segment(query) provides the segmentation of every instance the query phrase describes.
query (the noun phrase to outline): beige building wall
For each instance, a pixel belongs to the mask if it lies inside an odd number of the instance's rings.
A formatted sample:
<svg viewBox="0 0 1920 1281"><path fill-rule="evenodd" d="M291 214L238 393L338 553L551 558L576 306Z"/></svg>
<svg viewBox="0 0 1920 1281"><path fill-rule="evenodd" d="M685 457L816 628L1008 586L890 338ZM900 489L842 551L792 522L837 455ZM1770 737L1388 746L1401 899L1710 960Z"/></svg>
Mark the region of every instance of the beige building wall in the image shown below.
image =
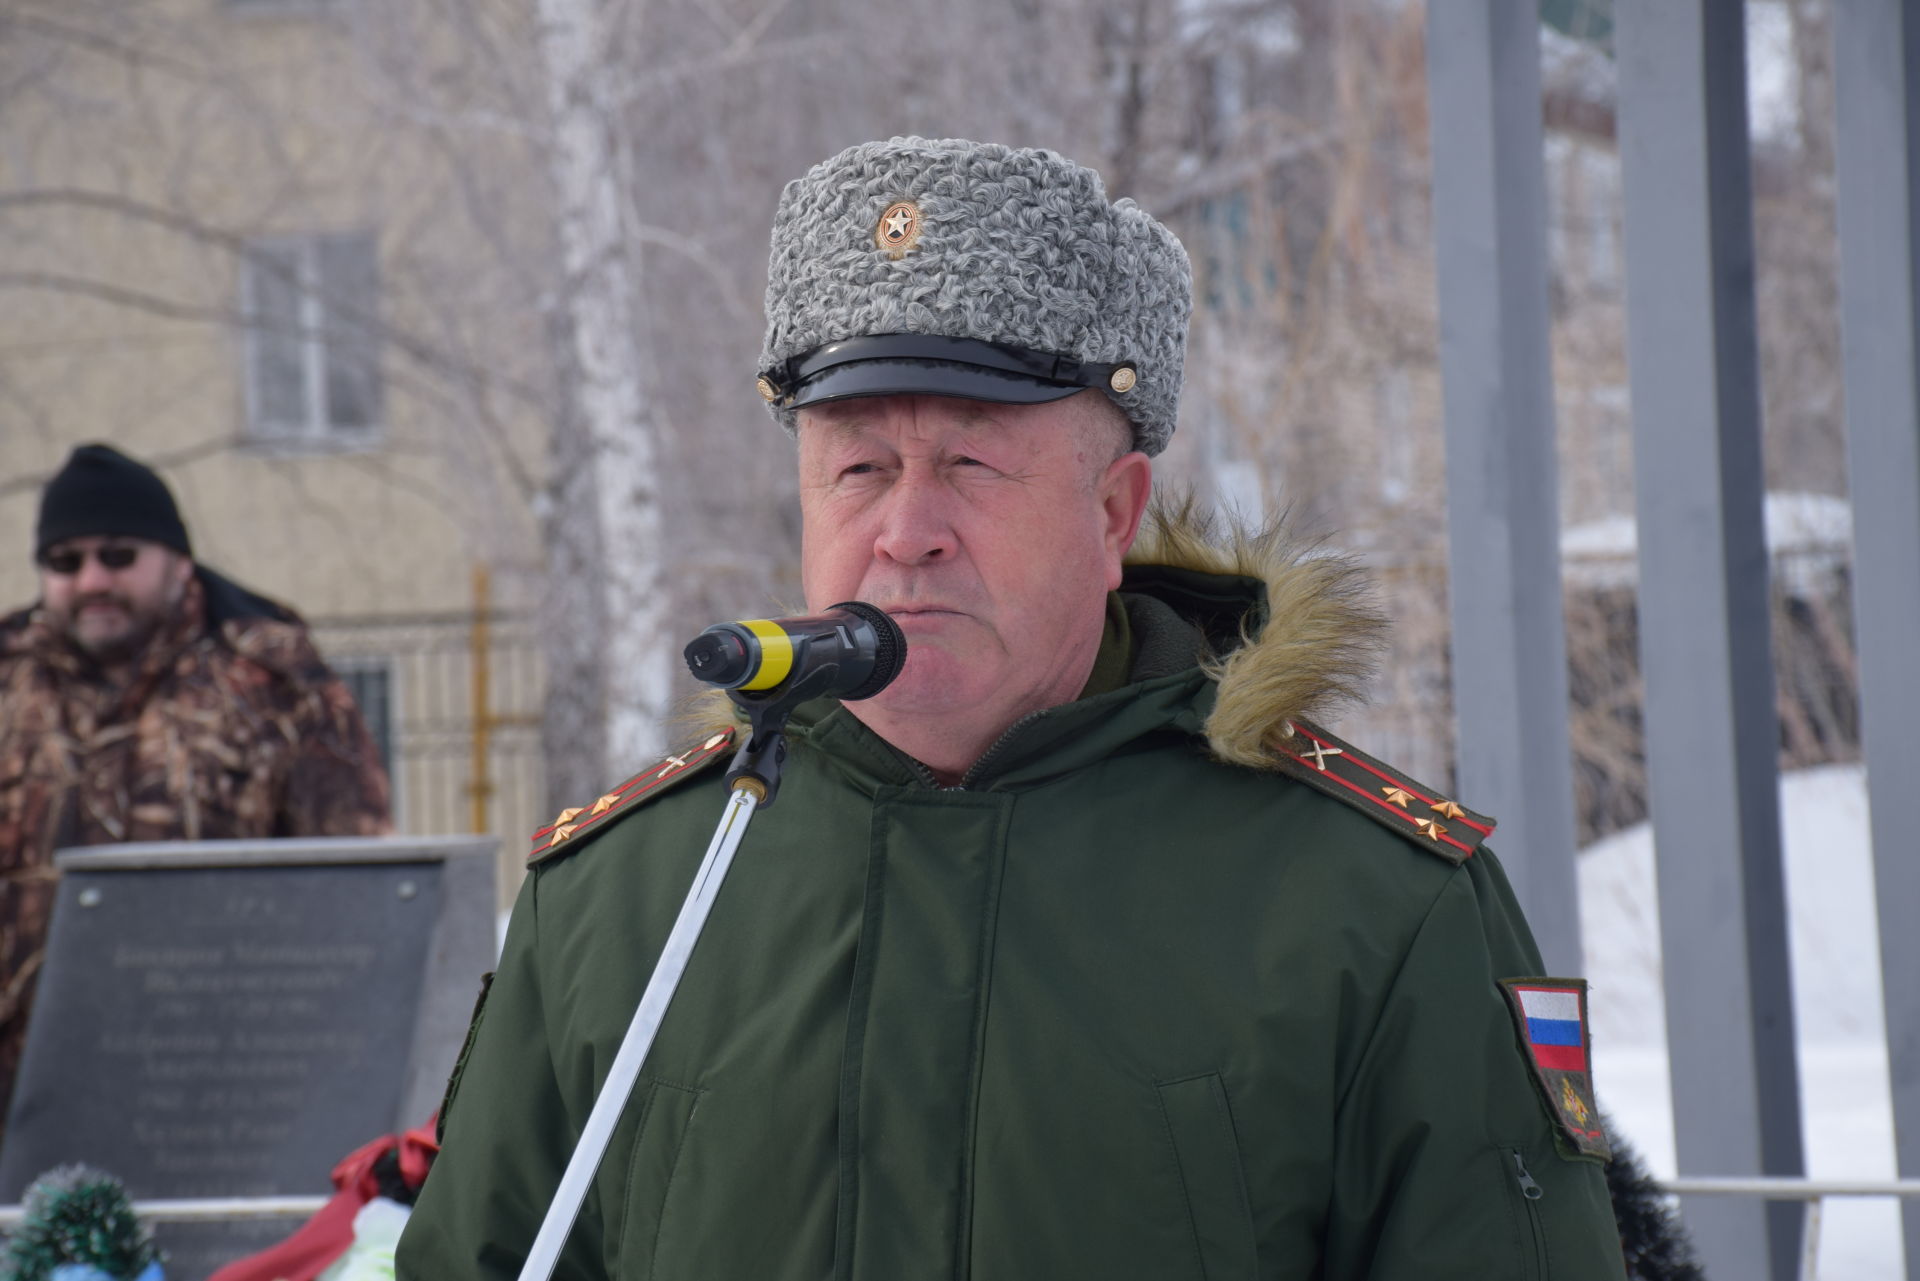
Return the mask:
<svg viewBox="0 0 1920 1281"><path fill-rule="evenodd" d="M543 474L545 333L519 282L540 272L539 182L525 130L470 128L423 89L471 76L457 38L409 23L408 7L222 0L163 0L131 6L29 4L0 61L0 487L0 607L11 610L38 594L30 540L41 485L76 443L103 440L159 465L180 499L200 560L314 619L328 654L362 666L387 662L402 825L408 831L467 830L471 824L474 570L488 568L495 607L490 698L510 723L495 727L496 778L487 820L517 864L540 790L528 719L539 710L537 655L525 629L540 559L536 505ZM334 297L324 281L298 305L320 325L289 336L321 371L330 345L358 343L378 353L378 416L370 431L330 431L300 441L263 438L248 370L264 305L248 293L247 245L319 235L366 236L374 247L378 290Z"/></svg>

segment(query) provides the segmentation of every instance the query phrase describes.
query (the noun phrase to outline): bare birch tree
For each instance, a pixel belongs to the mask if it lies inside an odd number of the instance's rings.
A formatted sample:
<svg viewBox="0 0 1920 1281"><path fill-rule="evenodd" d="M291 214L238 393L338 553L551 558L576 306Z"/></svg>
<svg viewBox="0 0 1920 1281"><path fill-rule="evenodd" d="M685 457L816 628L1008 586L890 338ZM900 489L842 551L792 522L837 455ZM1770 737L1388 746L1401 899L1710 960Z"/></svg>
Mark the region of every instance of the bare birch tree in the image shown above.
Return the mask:
<svg viewBox="0 0 1920 1281"><path fill-rule="evenodd" d="M585 770L563 769L555 784L581 796L612 773L606 761L639 761L662 750L671 690L668 580L662 540L662 454L658 410L643 381L644 353L637 340L635 301L641 294L639 247L622 217L630 182L627 113L619 108L619 63L612 55L624 6L604 0L538 0L552 123L550 162L566 284L558 324L566 340L564 367L571 392L553 423L554 502L546 523L549 572L546 615L560 623L549 645L548 743L604 743L604 757Z"/></svg>

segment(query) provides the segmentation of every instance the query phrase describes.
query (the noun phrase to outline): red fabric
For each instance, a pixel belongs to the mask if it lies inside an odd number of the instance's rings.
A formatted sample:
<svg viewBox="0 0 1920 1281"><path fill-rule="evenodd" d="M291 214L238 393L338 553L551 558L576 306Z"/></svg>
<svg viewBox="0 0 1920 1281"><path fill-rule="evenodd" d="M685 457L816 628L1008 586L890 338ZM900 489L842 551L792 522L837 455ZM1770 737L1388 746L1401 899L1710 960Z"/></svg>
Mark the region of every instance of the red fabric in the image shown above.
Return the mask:
<svg viewBox="0 0 1920 1281"><path fill-rule="evenodd" d="M267 1250L226 1265L211 1276L207 1281L312 1281L351 1246L353 1221L360 1208L379 1194L378 1181L374 1172L376 1163L389 1152L397 1151L400 1174L410 1190L418 1191L439 1148L435 1141L433 1118L399 1136L386 1135L359 1148L336 1165L330 1177L338 1193L290 1237Z"/></svg>
<svg viewBox="0 0 1920 1281"><path fill-rule="evenodd" d="M1551 1070L1585 1072L1587 1068L1583 1046L1563 1046L1534 1043L1531 1048L1541 1068Z"/></svg>

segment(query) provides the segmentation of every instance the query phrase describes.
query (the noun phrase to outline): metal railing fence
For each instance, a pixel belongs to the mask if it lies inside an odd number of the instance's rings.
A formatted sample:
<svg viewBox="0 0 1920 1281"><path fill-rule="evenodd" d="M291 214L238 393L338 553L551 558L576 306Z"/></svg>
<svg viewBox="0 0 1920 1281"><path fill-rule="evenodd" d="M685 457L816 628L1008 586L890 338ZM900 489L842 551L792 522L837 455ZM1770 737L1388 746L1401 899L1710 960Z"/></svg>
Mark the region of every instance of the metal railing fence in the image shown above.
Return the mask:
<svg viewBox="0 0 1920 1281"><path fill-rule="evenodd" d="M1638 558L1633 583L1648 801L1654 829L1679 1164L1806 1182L1777 788L1780 737L1764 516L1753 187L1744 0L1598 0L1572 6L1596 18L1589 38L1606 38L1621 180ZM1442 370L1446 391L1451 582L1473 586L1455 596L1452 676L1462 758L1479 764L1460 784L1517 836L1514 884L1536 929L1567 919L1572 904L1565 633L1559 625L1554 430L1541 190L1540 5L1428 2L1426 27ZM1901 0L1853 0L1824 6L1820 37L1831 56L1838 289L1852 543L1850 594L1858 668L1858 733L1869 781L1883 976L1920 971L1920 936L1906 919L1920 892L1904 794L1920 771L1920 678L1910 656L1920 624L1920 582L1911 571L1920 523L1920 8ZM1713 1275L1789 1281L1807 1256L1803 1215L1722 1184L1713 1194L1686 1193L1689 1227ZM1883 983L1898 1170L1920 1175L1920 1005L1899 981ZM1920 1203L1902 1191L1907 1267L1920 1267ZM1813 733L1854 733L1839 716Z"/></svg>
<svg viewBox="0 0 1920 1281"><path fill-rule="evenodd" d="M1817 1259L1821 1238L1821 1222L1825 1202L1830 1198L1891 1197L1909 1200L1920 1199L1920 1180L1864 1180L1800 1179L1776 1177L1726 1178L1704 1177L1681 1177L1660 1181L1661 1189L1675 1195L1752 1197L1768 1201L1804 1201L1797 1281L1819 1281Z"/></svg>
<svg viewBox="0 0 1920 1281"><path fill-rule="evenodd" d="M487 611L319 618L310 622L317 646L354 691L370 727L385 752L394 795L396 830L407 834L484 833L501 838L501 885L509 893L525 851L524 839L545 821L545 772L539 733L545 679L533 619L520 613Z"/></svg>

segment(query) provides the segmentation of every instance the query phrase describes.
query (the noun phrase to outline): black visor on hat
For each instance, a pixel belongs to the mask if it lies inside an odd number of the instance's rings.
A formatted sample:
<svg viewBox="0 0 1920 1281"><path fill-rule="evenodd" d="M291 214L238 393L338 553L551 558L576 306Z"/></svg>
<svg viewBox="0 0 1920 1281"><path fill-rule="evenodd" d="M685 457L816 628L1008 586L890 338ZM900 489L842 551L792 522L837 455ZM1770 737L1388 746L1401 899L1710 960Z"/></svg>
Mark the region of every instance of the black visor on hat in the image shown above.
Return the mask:
<svg viewBox="0 0 1920 1281"><path fill-rule="evenodd" d="M911 394L937 395L1009 404L1039 404L1063 399L1089 387L1107 387L1122 364L1098 364L975 339L915 334L859 336L823 345L762 373L760 391L776 408L788 410L859 397Z"/></svg>

